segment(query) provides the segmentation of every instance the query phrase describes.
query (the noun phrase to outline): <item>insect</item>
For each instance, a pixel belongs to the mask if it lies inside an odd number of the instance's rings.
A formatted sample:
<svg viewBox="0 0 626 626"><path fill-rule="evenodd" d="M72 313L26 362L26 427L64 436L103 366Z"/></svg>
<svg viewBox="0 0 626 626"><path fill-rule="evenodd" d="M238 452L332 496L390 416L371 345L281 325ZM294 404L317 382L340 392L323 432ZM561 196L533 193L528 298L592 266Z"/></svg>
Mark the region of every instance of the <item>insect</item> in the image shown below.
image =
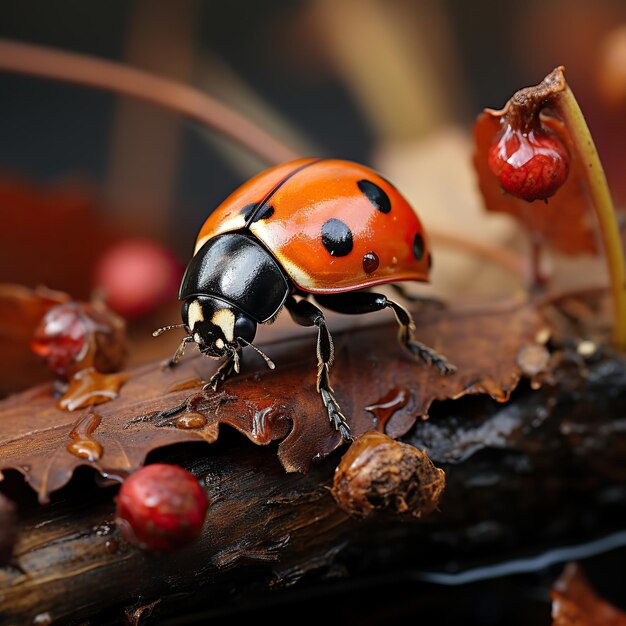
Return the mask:
<svg viewBox="0 0 626 626"><path fill-rule="evenodd" d="M181 282L182 323L156 330L154 336L172 328L183 327L187 333L168 365L176 365L189 342L195 342L202 354L224 360L206 385L214 389L233 372L239 372L241 348L250 346L260 354L272 370L275 364L253 343L258 325L272 323L284 307L298 325L317 327L317 389L332 424L344 439L351 439L349 426L332 391L329 374L335 351L323 311L310 300L327 309L346 314L361 314L391 308L399 325L399 343L413 355L447 373L455 371L445 358L414 338L414 323L408 310L386 296L368 290L373 286L402 281L427 281L431 263L427 237L415 212L396 188L368 167L343 160L306 158L282 164L261 173L237 189L207 219L199 232L194 253Z"/></svg>

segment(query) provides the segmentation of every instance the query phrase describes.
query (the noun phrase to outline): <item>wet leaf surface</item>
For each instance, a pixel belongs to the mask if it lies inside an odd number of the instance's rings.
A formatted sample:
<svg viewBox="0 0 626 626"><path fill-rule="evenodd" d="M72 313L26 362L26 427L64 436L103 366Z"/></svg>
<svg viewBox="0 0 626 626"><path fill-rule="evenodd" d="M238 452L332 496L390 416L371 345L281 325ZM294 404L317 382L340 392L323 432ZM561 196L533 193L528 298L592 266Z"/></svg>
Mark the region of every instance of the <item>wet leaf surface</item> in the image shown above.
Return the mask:
<svg viewBox="0 0 626 626"><path fill-rule="evenodd" d="M555 584L551 594L552 598L552 608L553 626L626 626L626 613L620 611L596 594L584 575L580 566L574 563L569 563Z"/></svg>
<svg viewBox="0 0 626 626"><path fill-rule="evenodd" d="M487 211L508 213L517 219L533 234L537 234L544 241L558 251L569 254L593 253L597 251L596 239L593 229L593 219L587 203L581 169L581 164L577 161L573 149L569 150L571 161L569 176L557 193L546 201L527 202L505 192L488 164L488 154L491 146L501 135L509 115L528 120L537 113L537 108L549 107L563 90L566 83L562 73L558 68L538 85L523 89L516 93L501 110L487 109L477 117L474 127L474 139L475 143L474 162L480 188ZM561 139L566 146L572 146L567 129L558 119L542 115L542 124Z"/></svg>
<svg viewBox="0 0 626 626"><path fill-rule="evenodd" d="M216 362L197 355L186 359L174 370L162 370L159 363L151 363L125 373L129 376L118 397L97 407L98 423L90 428L88 416L94 413L89 407L69 413L58 409L49 384L12 397L0 403L0 466L20 470L45 503L50 493L67 483L76 467L88 464L107 475L123 475L141 465L149 451L166 445L188 441L216 441L220 423L236 428L258 446L279 440L278 456L286 471L306 471L313 461L325 457L341 444L340 437L330 425L315 387L315 337L313 333L262 346L277 364L276 371L262 370L256 354L245 354L242 374L226 382L218 393L202 390L201 383L215 370ZM397 345L395 324L359 328L335 335L336 357L331 374L333 386L355 436L381 426L380 406L391 404L400 396L386 420L385 433L396 438L406 433L420 416L425 418L433 401L457 398L467 394L486 394L504 402L523 376L517 359L521 349L533 344L544 324L533 305L511 301L482 308L433 311L416 316L417 338L446 355L459 368L456 373L445 377L422 363L416 362ZM88 433L86 450L77 455L76 432Z"/></svg>

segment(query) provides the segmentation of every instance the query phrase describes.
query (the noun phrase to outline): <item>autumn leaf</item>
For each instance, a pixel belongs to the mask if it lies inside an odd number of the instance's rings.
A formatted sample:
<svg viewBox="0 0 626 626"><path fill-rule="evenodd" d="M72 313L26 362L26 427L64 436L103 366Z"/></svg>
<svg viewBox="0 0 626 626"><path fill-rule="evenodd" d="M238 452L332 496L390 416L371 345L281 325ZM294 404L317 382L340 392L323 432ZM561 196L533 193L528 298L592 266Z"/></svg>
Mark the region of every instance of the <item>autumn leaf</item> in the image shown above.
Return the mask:
<svg viewBox="0 0 626 626"><path fill-rule="evenodd" d="M216 362L201 356L187 358L176 369L164 372L156 362L123 373L129 377L118 397L104 404L70 413L58 409L48 384L0 402L0 466L20 470L44 503L53 491L68 483L75 468L86 464L107 475L119 475L136 470L151 450L171 444L189 441L215 442L220 424L231 426L260 446L279 440L278 456L286 471L306 471L312 461L325 457L343 443L329 422L315 387L315 337L314 333L263 346L277 364L276 371L265 370L254 353L245 353L243 373L225 383L219 392L204 391L201 386L216 368ZM419 417L426 418L433 401L458 398L467 394L486 394L505 402L523 374L517 359L524 346L533 345L543 323L535 307L524 302L510 301L497 306L425 312L416 316L417 338L446 355L459 369L451 376L441 376L435 369L412 359L396 342L397 328L392 324L360 328L335 334L336 359L331 372L332 384L355 436L382 425L373 408L393 390L402 391L402 400L382 427L394 439L406 433Z"/></svg>
<svg viewBox="0 0 626 626"><path fill-rule="evenodd" d="M575 563L569 563L561 576L556 582L551 593L552 599L552 608L553 626L626 626L626 613L620 611L597 595L585 577L580 566Z"/></svg>

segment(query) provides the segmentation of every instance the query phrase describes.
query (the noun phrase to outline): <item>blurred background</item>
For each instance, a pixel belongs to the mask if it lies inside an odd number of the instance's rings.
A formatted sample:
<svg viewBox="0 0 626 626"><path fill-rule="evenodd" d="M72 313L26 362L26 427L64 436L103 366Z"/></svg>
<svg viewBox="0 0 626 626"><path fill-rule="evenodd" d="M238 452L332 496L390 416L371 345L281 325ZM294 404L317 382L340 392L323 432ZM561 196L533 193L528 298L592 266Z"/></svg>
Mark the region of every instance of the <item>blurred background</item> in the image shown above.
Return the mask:
<svg viewBox="0 0 626 626"><path fill-rule="evenodd" d="M511 274L444 243L446 234L458 233L474 241L515 248L517 227L507 215L483 215L471 167L471 123L484 106L500 108L517 88L539 82L555 66L563 64L595 136L618 206L626 202L623 147L626 136L626 4L621 0L532 0L524 3L481 0L278 0L223 2L193 0L105 0L25 1L0 3L0 37L118 62L197 89L240 113L297 153L353 159L376 167L409 197L431 232L445 235L434 239L435 259L432 293L447 296L511 289ZM99 288L107 291L112 305L128 320L140 347L131 352L131 362L167 354L179 337L151 341L147 329L178 321L177 284L203 220L235 187L270 164L221 135L168 109L100 90L0 70L0 281L61 290L85 300ZM14 329L0 323L3 346L15 339ZM18 382L10 380L3 387L15 389Z"/></svg>
<svg viewBox="0 0 626 626"><path fill-rule="evenodd" d="M626 5L624 0L530 0L523 2L483 0L246 0L235 1L166 0L3 0L0 4L0 38L113 61L194 88L238 112L297 153L349 159L372 165L397 185L413 203L433 237L434 265L432 284L419 292L450 298L498 296L523 285L523 278L468 251L467 241L524 253L528 243L507 215L484 214L471 163L471 125L483 107L500 108L518 88L536 83L562 63L595 137L618 209L626 206ZM0 397L51 377L27 346L36 325L56 296L30 290L42 285L84 301L101 292L129 324L130 364L171 355L181 338L173 332L153 340L151 329L180 321L177 287L199 229L208 214L242 182L272 164L217 133L168 109L107 91L0 70L0 355ZM601 282L606 271L596 259L575 259L561 283L585 275ZM474 593L474 586L466 593L476 605L486 598L479 623L498 623L492 599L510 595ZM508 624L540 623L510 609ZM534 596L548 624L544 588ZM362 591L352 591L344 605L351 611ZM407 603L396 612L414 617L419 609ZM389 603L377 588L372 594L388 613ZM515 580L507 593L518 594Z"/></svg>

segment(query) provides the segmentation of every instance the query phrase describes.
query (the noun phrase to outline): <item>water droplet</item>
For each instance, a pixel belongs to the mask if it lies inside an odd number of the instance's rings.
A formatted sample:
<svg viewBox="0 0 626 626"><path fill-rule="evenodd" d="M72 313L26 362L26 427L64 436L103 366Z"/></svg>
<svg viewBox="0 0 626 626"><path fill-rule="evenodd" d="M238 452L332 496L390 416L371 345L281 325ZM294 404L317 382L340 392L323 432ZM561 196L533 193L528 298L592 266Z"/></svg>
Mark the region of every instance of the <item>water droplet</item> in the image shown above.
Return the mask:
<svg viewBox="0 0 626 626"><path fill-rule="evenodd" d="M274 407L269 406L262 409L255 411L253 418L251 433L254 439L261 443L268 443L270 440L270 431L271 422L275 416L275 412Z"/></svg>
<svg viewBox="0 0 626 626"><path fill-rule="evenodd" d="M373 414L375 428L379 431L384 433L386 425L393 415L396 412L407 405L411 396L406 390L402 390L398 388L394 388L375 403L365 407L365 410Z"/></svg>
<svg viewBox="0 0 626 626"><path fill-rule="evenodd" d="M101 421L101 417L97 414L93 413L89 413L78 421L68 436L73 440L67 444L67 450L76 457L86 459L92 462L99 460L103 453L103 447L92 435L99 425Z"/></svg>
<svg viewBox="0 0 626 626"><path fill-rule="evenodd" d="M113 529L111 525L107 523L105 523L97 526L93 527L93 531L99 536L106 536L112 533Z"/></svg>
<svg viewBox="0 0 626 626"><path fill-rule="evenodd" d="M167 393L170 393L190 389L202 385L206 382L198 378L194 378L179 382L173 385L167 389Z"/></svg>
<svg viewBox="0 0 626 626"><path fill-rule="evenodd" d="M577 350L578 354L584 357L590 357L594 355L597 349L597 347L595 343L589 340L584 340L579 342L577 346Z"/></svg>
<svg viewBox="0 0 626 626"><path fill-rule="evenodd" d="M199 413L188 412L181 415L176 419L176 427L184 429L191 429L200 428L206 425L207 421L206 417Z"/></svg>
<svg viewBox="0 0 626 626"><path fill-rule="evenodd" d="M57 402L57 407L62 410L72 411L92 405L110 401L118 397L121 387L130 377L126 374L102 374L91 367L78 372L72 377L67 391Z"/></svg>
<svg viewBox="0 0 626 626"><path fill-rule="evenodd" d="M47 626L52 623L52 617L49 612L45 612L39 614L34 617L32 623L38 626Z"/></svg>
<svg viewBox="0 0 626 626"><path fill-rule="evenodd" d="M114 539L110 539L105 542L105 548L108 553L113 554L118 551L119 547L119 543L118 541Z"/></svg>

